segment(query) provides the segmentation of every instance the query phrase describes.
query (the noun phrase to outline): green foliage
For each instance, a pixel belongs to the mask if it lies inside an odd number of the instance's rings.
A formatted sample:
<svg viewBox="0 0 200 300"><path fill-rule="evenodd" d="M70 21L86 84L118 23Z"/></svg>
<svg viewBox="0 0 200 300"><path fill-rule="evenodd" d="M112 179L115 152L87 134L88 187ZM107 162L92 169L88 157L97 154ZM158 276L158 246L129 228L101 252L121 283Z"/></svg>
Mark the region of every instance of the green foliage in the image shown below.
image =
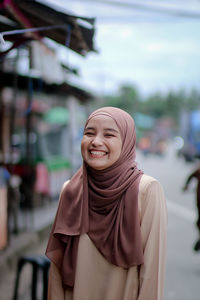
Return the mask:
<svg viewBox="0 0 200 300"><path fill-rule="evenodd" d="M145 99L141 99L138 91L135 86L130 85L126 84L127 85L120 86L117 95L109 96L105 97L103 105L108 106L115 106L123 109L128 112L132 115L136 112L139 112L148 115L157 119L164 117L171 117L177 125L179 121L179 116L182 109L191 110L200 109L200 92L193 90L187 94L184 90L177 91L179 92L169 91L167 94L155 93L149 96Z"/></svg>
<svg viewBox="0 0 200 300"><path fill-rule="evenodd" d="M140 103L139 96L137 89L133 86L128 85L124 85L120 87L117 95L104 97L106 98L103 105L110 106L114 106L122 109L130 113L131 114L138 109L138 104Z"/></svg>
<svg viewBox="0 0 200 300"><path fill-rule="evenodd" d="M163 117L165 114L165 102L162 97L161 94L157 93L150 96L149 97L149 98L141 102L139 106L139 111L145 114L147 114L153 117L158 118Z"/></svg>

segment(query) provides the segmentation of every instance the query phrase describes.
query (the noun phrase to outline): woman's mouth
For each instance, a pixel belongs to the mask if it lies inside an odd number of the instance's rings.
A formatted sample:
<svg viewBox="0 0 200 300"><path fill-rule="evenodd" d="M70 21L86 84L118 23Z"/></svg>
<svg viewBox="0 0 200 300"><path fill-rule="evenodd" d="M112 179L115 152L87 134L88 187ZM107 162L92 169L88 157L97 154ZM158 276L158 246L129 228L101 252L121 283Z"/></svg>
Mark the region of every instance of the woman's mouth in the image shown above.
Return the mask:
<svg viewBox="0 0 200 300"><path fill-rule="evenodd" d="M89 151L92 157L97 158L105 156L107 153L106 151L98 150L91 150Z"/></svg>

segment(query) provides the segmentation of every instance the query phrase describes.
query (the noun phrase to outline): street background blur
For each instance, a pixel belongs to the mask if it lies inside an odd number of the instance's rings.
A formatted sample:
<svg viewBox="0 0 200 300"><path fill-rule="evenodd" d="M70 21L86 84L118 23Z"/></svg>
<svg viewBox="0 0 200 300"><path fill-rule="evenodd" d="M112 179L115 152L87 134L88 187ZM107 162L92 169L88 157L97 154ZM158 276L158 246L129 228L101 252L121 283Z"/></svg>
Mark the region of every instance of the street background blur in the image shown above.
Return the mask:
<svg viewBox="0 0 200 300"><path fill-rule="evenodd" d="M194 244L199 237L196 225L197 214L196 203L196 193L197 179L193 179L187 191L183 191L187 177L200 165L200 95L199 82L200 40L199 36L200 12L200 2L194 0L188 5L187 1L133 1L67 1L23 1L19 0L5 1L1 0L0 5L0 292L0 300L9 300L13 297L16 280L17 264L20 258L27 254L32 257L44 256L49 233L56 211L60 190L64 182L71 177L81 164L80 144L84 122L91 111L102 106L115 106L126 110L135 120L137 139L137 160L140 168L160 181L164 189L168 210L168 242L166 283L164 300L198 300L200 292L200 251L193 251ZM32 271L30 265L25 265L20 274L19 299L30 299ZM43 278L41 271L38 275L37 299L42 299Z"/></svg>

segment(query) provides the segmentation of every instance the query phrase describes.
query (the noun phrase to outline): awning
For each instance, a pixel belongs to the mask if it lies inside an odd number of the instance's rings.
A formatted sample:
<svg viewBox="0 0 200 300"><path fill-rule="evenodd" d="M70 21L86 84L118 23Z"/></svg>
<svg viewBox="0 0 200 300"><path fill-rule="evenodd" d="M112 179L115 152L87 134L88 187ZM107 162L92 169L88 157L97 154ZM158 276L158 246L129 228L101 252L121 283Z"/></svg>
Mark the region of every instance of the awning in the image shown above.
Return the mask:
<svg viewBox="0 0 200 300"><path fill-rule="evenodd" d="M69 41L69 48L82 55L86 55L87 52L91 51L95 51L93 43L93 38L95 30L94 25L95 19L72 15L63 13L39 2L34 0L12 0L8 1L4 0L0 0L0 32L28 28L52 26L53 29L45 30L22 35L24 39L40 39L44 37L47 37L62 45L66 45L67 38ZM4 39L12 41L16 43L20 38L23 43L22 36L15 34L4 36ZM85 26L80 24L80 20L85 22ZM53 28L60 25L65 27L60 28ZM68 35L70 29L70 39Z"/></svg>
<svg viewBox="0 0 200 300"><path fill-rule="evenodd" d="M43 117L44 121L45 121L50 124L54 124L65 125L69 123L70 118L70 114L69 112L66 108L57 106L50 109L45 113Z"/></svg>
<svg viewBox="0 0 200 300"><path fill-rule="evenodd" d="M136 126L137 127L143 129L152 129L155 124L155 118L151 117L151 116L140 113L134 113L133 116Z"/></svg>
<svg viewBox="0 0 200 300"><path fill-rule="evenodd" d="M65 98L71 95L77 98L80 102L84 103L91 100L95 98L92 94L86 91L85 90L75 86L68 83L58 84L49 84L45 83L42 79L33 77L31 77L32 83L32 87L35 92L39 91L42 89L43 92L47 94L55 94L59 96L63 96ZM14 77L13 73L9 72L0 72L0 89L4 87L13 87L13 83ZM19 90L27 90L29 83L29 79L30 77L24 75L18 74L17 81L17 86Z"/></svg>

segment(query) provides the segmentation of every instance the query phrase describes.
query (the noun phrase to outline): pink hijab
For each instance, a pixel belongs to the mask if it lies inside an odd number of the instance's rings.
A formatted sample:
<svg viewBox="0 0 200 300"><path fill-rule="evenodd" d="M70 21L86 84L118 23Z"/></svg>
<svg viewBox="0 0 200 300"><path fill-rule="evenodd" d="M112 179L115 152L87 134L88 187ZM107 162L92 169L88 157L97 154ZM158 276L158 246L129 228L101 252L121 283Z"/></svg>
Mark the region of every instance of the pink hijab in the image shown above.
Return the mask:
<svg viewBox="0 0 200 300"><path fill-rule="evenodd" d="M80 169L77 171L68 184L62 190L58 209L47 247L46 254L56 265L60 270L64 286L73 288L74 284L77 254L79 238L81 234L87 233L94 244L99 251L110 263L127 269L132 266L136 266L143 263L143 255L140 225L138 211L138 195L139 183L142 175L142 171L138 170L135 160L136 137L134 121L130 115L123 110L113 107L103 107L93 112L89 117L85 126L86 126L90 119L97 115L106 115L112 118L116 123L119 129L122 140L122 150L119 159L109 168L102 170L96 170L91 168L84 162Z"/></svg>

